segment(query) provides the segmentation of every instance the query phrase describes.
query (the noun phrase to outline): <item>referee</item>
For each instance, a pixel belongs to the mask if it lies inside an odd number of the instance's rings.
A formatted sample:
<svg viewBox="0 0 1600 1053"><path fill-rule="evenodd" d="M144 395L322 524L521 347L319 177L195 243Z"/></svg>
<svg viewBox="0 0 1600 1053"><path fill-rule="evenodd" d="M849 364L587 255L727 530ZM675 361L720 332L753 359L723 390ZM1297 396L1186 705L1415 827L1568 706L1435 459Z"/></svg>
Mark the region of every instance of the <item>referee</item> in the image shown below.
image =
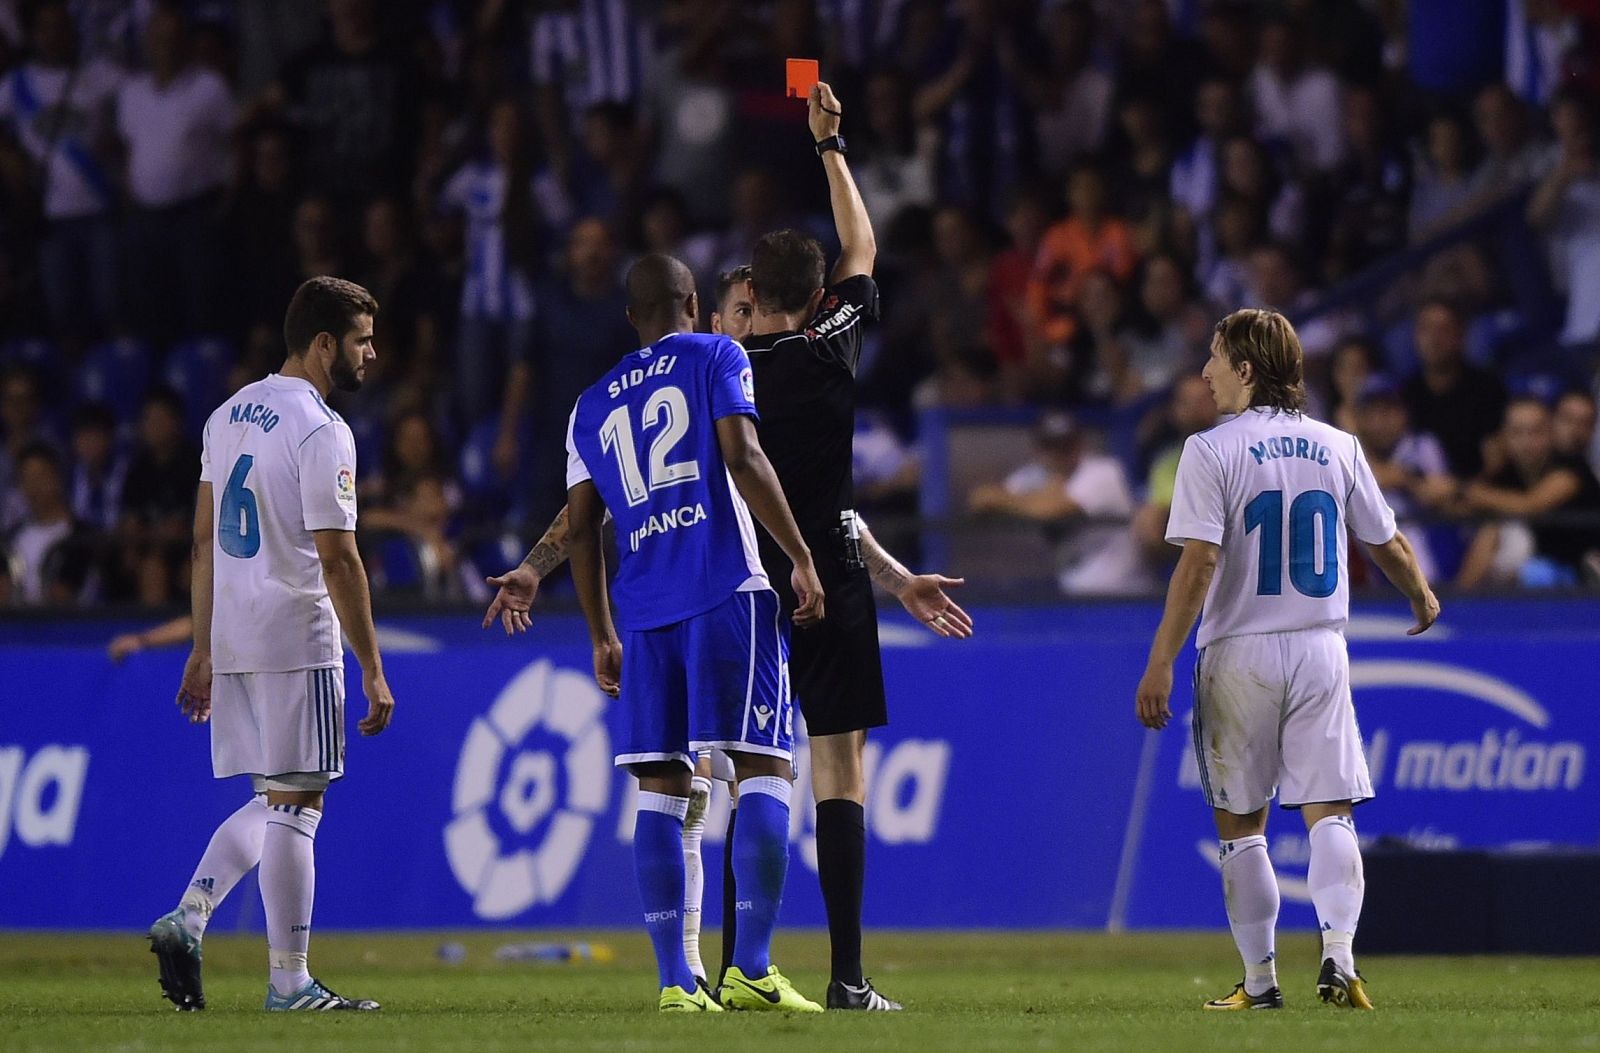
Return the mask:
<svg viewBox="0 0 1600 1053"><path fill-rule="evenodd" d="M820 885L828 916L832 954L828 1009L897 1010L902 1006L878 994L862 974L861 913L865 860L863 755L867 730L888 723L872 582L881 581L936 634L955 637L970 636L971 620L941 589L959 583L932 575L913 576L878 547L853 511L852 448L855 411L855 370L862 350L864 327L879 317L879 295L872 274L876 250L871 224L846 162L838 101L825 82L811 90L808 121L829 182L831 205L842 252L826 278L823 249L813 237L791 229L767 234L753 248L750 283L754 309L751 336L744 342L751 359L760 411L759 434L815 560L828 600L828 618L812 628L793 630L790 665L793 687L808 729ZM791 613L797 601L788 588L790 564L772 538L759 534L764 568Z"/></svg>

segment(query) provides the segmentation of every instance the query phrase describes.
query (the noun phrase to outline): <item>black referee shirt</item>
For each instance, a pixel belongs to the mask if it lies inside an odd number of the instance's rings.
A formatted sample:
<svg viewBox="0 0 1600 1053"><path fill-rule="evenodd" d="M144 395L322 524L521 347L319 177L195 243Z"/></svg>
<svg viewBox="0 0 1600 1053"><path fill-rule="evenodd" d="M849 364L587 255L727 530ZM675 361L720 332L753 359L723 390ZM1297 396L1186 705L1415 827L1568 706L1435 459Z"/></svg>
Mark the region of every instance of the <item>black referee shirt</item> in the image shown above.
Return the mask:
<svg viewBox="0 0 1600 1053"><path fill-rule="evenodd" d="M855 412L855 371L863 346L865 323L879 318L879 292L869 275L855 275L826 288L819 310L803 331L751 336L745 343L754 372L759 438L775 469L799 527L813 548L829 529L838 528L840 511L853 507L852 448ZM763 561L774 581L787 583L789 562L764 531L760 535Z"/></svg>

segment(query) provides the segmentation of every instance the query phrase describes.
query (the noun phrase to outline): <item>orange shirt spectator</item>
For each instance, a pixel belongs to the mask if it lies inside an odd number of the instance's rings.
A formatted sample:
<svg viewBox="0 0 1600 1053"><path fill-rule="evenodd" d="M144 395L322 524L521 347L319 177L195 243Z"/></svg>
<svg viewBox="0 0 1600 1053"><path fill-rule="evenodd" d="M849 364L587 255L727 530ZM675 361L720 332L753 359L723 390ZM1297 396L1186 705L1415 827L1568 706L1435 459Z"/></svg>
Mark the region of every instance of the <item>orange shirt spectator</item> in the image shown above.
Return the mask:
<svg viewBox="0 0 1600 1053"><path fill-rule="evenodd" d="M1045 231L1027 293L1028 310L1040 336L1050 345L1068 341L1077 328L1072 309L1083 276L1093 269L1105 269L1123 283L1131 277L1138 261L1130 226L1121 218L1105 215L1106 191L1102 175L1090 167L1075 171L1068 186L1072 215Z"/></svg>

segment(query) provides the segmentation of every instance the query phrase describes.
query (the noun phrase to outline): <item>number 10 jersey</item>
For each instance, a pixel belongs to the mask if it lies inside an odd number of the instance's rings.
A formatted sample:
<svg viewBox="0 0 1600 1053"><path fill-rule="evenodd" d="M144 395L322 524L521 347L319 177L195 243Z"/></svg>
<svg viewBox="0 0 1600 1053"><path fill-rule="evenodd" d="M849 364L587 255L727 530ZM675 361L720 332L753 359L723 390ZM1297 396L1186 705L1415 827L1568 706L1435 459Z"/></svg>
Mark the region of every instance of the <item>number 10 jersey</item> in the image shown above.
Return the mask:
<svg viewBox="0 0 1600 1053"><path fill-rule="evenodd" d="M757 552L755 529L747 505L735 487L722 458L715 422L735 414L756 418L753 378L748 358L740 344L723 335L677 333L630 354L579 397L568 425L568 489L588 479L594 483L614 521L620 562L612 587L616 625L627 631L645 631L682 621L718 607L736 592L771 588Z"/></svg>
<svg viewBox="0 0 1600 1053"><path fill-rule="evenodd" d="M343 666L341 630L326 587L312 532L327 529L353 531L356 526L356 454L351 430L307 381L273 374L240 390L213 413L204 428L200 479L211 484L214 517L212 649L214 673L263 673Z"/></svg>
<svg viewBox="0 0 1600 1053"><path fill-rule="evenodd" d="M1166 538L1172 545L1193 539L1220 545L1220 560L1205 603L1197 639L1198 648L1227 637L1328 627L1342 631L1349 617L1348 532L1367 544L1384 544L1396 534L1395 520L1355 436L1304 415L1255 407L1187 440L1179 464Z"/></svg>

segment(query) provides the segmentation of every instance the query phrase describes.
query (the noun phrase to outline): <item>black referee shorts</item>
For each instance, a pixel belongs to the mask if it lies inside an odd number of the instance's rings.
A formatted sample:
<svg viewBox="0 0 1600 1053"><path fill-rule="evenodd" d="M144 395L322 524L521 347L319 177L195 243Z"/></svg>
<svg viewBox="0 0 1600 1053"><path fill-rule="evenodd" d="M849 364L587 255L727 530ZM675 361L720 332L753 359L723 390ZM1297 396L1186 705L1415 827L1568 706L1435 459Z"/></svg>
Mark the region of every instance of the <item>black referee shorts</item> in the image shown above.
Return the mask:
<svg viewBox="0 0 1600 1053"><path fill-rule="evenodd" d="M838 734L884 726L888 723L875 600L868 571L846 569L838 559L817 550L817 563L825 594L825 619L814 628L793 628L790 657L791 684L810 736ZM786 615L793 613L795 602L786 571L772 582L783 600Z"/></svg>

